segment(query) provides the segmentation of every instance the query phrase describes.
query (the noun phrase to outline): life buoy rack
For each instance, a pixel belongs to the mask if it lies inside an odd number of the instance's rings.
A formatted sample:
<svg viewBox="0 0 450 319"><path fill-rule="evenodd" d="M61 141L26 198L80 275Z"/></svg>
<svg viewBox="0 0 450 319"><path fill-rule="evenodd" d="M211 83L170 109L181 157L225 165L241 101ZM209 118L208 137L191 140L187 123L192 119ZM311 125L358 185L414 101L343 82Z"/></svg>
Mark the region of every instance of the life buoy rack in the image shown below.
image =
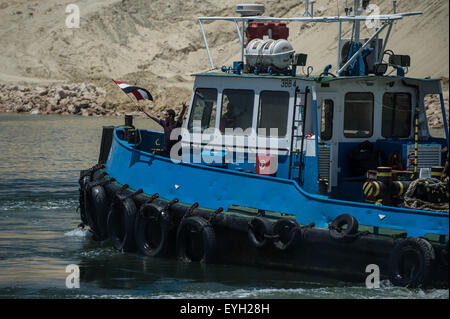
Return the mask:
<svg viewBox="0 0 450 319"><path fill-rule="evenodd" d="M284 218L275 222L273 226L274 246L280 250L287 250L295 246L297 242L301 241L302 232L301 234L301 229L297 222L291 219Z"/></svg>
<svg viewBox="0 0 450 319"><path fill-rule="evenodd" d="M205 219L199 216L190 216L182 219L178 227L176 241L178 258L185 260L197 262L211 263L215 261L217 248L215 231L210 223Z"/></svg>
<svg viewBox="0 0 450 319"><path fill-rule="evenodd" d="M169 235L173 227L169 215L169 211L152 203L145 203L140 208L139 213L136 219L135 228L135 235L136 243L140 251L147 256L158 257L167 256L170 250L170 240Z"/></svg>
<svg viewBox="0 0 450 319"><path fill-rule="evenodd" d="M136 249L136 243L134 233L137 210L136 206L132 198L128 197L123 198L122 196L116 195L111 204L110 207L107 220L107 233L114 247L118 250L124 252L134 252Z"/></svg>
<svg viewBox="0 0 450 319"><path fill-rule="evenodd" d="M248 236L249 240L255 247L259 248L263 248L267 247L271 244L273 240L273 236L272 223L264 217L259 217L259 216L251 219L248 225Z"/></svg>
<svg viewBox="0 0 450 319"><path fill-rule="evenodd" d="M433 247L426 239L417 237L409 237L398 242L392 250L389 261L389 278L391 283L396 286L413 288L426 286L428 283L430 278L432 265L435 259L435 252Z"/></svg>
<svg viewBox="0 0 450 319"><path fill-rule="evenodd" d="M336 217L329 226L329 233L331 238L336 241L340 242L344 242L348 243L353 241L357 238L358 230L359 225L356 219L352 215L348 214L343 214Z"/></svg>

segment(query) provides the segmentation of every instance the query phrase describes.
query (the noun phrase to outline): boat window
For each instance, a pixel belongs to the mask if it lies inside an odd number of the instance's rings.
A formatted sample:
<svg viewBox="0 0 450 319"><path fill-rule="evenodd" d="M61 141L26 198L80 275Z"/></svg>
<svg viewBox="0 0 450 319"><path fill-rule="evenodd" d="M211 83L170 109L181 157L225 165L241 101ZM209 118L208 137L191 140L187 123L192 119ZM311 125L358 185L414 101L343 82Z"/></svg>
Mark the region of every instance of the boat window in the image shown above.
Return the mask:
<svg viewBox="0 0 450 319"><path fill-rule="evenodd" d="M222 102L220 126L221 133L225 133L225 129L233 129L235 134L240 135L240 128L244 131L252 127L252 123L254 102L254 90L245 90L225 89L222 94Z"/></svg>
<svg viewBox="0 0 450 319"><path fill-rule="evenodd" d="M333 100L328 99L323 101L321 105L321 131L320 136L321 140L326 141L330 140L332 138L333 122L333 113L334 105Z"/></svg>
<svg viewBox="0 0 450 319"><path fill-rule="evenodd" d="M191 133L193 131L194 121L199 121L201 126L201 132L208 128L215 126L216 109L217 99L217 89L209 88L196 88L195 94L192 108L188 124L188 129Z"/></svg>
<svg viewBox="0 0 450 319"><path fill-rule="evenodd" d="M373 120L374 98L372 93L368 92L364 92L360 93L348 93L345 95L344 112L344 137L355 138L370 137L373 133Z"/></svg>
<svg viewBox="0 0 450 319"><path fill-rule="evenodd" d="M277 134L272 136L282 137L286 136L289 105L289 93L285 91L262 91L260 94L258 121L258 129L262 129L266 129L261 132L258 130L258 134L260 133L265 136L271 136L271 128L277 128Z"/></svg>
<svg viewBox="0 0 450 319"><path fill-rule="evenodd" d="M409 137L411 132L411 95L408 93L385 93L383 97L382 120L382 137Z"/></svg>

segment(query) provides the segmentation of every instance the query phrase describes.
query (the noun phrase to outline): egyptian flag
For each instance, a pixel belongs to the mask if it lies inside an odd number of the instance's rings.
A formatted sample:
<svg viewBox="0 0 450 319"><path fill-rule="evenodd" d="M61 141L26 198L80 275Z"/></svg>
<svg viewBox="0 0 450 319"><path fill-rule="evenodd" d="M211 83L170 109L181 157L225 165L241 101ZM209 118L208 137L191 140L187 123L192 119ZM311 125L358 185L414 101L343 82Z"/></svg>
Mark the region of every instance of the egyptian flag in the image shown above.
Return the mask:
<svg viewBox="0 0 450 319"><path fill-rule="evenodd" d="M146 89L135 86L130 85L119 81L114 81L116 80L112 79L122 90L125 94L131 93L135 96L137 100L149 100L153 101L153 99L150 93Z"/></svg>

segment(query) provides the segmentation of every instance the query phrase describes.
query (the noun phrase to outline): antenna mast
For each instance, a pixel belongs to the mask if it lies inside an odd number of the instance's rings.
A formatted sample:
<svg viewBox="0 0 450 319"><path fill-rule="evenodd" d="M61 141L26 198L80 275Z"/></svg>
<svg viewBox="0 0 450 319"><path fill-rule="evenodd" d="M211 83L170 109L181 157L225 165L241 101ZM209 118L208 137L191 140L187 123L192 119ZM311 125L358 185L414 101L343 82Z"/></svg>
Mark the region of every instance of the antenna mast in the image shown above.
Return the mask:
<svg viewBox="0 0 450 319"><path fill-rule="evenodd" d="M354 22L355 31L354 36L355 36L354 41L357 43L359 43L360 39L360 21L356 20ZM360 11L360 0L354 0L354 16L359 16L361 12Z"/></svg>
<svg viewBox="0 0 450 319"><path fill-rule="evenodd" d="M304 10L303 16L315 17L314 16L314 6L315 0L305 0L305 12ZM311 3L311 10L309 4L309 3Z"/></svg>

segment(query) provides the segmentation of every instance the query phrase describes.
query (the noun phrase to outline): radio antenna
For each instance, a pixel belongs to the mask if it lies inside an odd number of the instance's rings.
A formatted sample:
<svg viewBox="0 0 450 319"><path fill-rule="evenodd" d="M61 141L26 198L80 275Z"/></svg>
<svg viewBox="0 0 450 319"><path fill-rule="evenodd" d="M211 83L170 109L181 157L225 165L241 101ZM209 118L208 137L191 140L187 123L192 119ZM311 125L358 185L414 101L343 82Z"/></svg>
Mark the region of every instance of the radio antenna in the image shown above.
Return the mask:
<svg viewBox="0 0 450 319"><path fill-rule="evenodd" d="M303 16L315 17L314 16L314 6L315 0L305 0L305 12L304 10ZM309 4L309 3L311 3L311 10Z"/></svg>

